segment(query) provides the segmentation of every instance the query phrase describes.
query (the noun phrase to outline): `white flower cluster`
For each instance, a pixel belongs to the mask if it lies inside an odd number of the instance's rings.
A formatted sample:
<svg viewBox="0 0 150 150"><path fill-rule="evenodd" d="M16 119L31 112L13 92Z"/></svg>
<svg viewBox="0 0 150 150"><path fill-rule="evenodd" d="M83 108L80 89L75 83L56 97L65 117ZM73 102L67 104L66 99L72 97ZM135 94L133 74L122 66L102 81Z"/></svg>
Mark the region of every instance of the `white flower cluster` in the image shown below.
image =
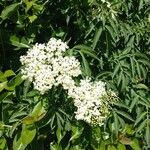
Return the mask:
<svg viewBox="0 0 150 150"><path fill-rule="evenodd" d="M64 89L68 91L68 96L73 99L75 105L77 109L75 113L75 118L78 120L83 120L90 124L95 125L102 125L104 120L107 116L109 114L109 110L110 106L114 100L114 95L116 98L115 93L106 91L105 87L105 83L100 81L96 82L92 82L89 78L80 81L79 85L76 85L73 78L81 74L80 64L78 60L73 56L65 56L65 53L68 47L65 43L60 40L56 40L55 38L51 38L47 44L35 44L32 48L28 50L27 55L21 56L20 60L23 66L21 70L24 79L29 79L32 83L33 81L34 89L39 90L42 95L49 90L54 86L62 85Z"/></svg>
<svg viewBox="0 0 150 150"><path fill-rule="evenodd" d="M21 72L23 76L24 80L28 78L32 83L33 81L34 88L38 90L43 94L47 91L51 89L53 85L58 86L56 85L63 84L61 85L65 88L63 89L67 89L71 86L74 86L74 82L73 77L77 77L80 73L81 75L80 65L79 61L73 56L64 56L65 51L68 49L68 45L60 40L56 40L55 38L51 38L47 44L35 44L32 48L28 50L27 55L21 56L20 60L24 68L22 68Z"/></svg>
<svg viewBox="0 0 150 150"><path fill-rule="evenodd" d="M83 120L88 123L93 125L97 125L101 126L103 124L104 120L108 115L109 113L110 105L114 102L114 98L116 98L116 95L112 92L111 91L107 92L105 88L105 83L100 81L96 82L89 81L91 80L89 79L84 79L86 80L81 80L80 85L69 89L68 92L69 97L73 98L74 100L74 104L77 108L76 112L75 113L75 118L78 120Z"/></svg>

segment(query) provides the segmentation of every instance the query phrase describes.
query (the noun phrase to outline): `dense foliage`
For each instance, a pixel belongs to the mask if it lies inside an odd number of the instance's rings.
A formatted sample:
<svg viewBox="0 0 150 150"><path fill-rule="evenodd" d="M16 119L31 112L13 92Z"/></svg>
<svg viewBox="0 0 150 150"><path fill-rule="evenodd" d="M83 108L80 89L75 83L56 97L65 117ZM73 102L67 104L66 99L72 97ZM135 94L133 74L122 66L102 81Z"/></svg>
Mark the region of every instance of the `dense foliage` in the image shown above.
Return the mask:
<svg viewBox="0 0 150 150"><path fill-rule="evenodd" d="M43 150L104 150L130 150L150 149L150 62L150 0L114 0L110 1L102 0L12 0L1 0L0 3L0 93L0 149L5 150L9 149L18 150ZM112 108L111 113L105 121L103 126L91 126L87 123L83 121L77 121L74 117L73 113L75 110L72 100L67 98L66 93L61 87L52 89L46 94L41 96L39 92L33 89L33 85L27 80L23 81L20 74L21 64L19 60L21 55L24 55L29 48L36 43L47 43L52 36L67 42L69 46L68 55L74 55L81 62L82 70L82 78L89 77L96 81L100 80L107 83L107 88L115 91L118 95L119 99Z"/></svg>

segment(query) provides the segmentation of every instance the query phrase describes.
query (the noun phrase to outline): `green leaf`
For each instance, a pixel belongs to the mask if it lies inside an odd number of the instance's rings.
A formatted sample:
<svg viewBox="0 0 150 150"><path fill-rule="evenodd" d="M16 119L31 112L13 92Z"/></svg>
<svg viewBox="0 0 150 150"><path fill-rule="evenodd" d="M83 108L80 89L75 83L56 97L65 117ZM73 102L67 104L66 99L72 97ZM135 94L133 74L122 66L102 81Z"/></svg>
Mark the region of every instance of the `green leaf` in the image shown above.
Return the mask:
<svg viewBox="0 0 150 150"><path fill-rule="evenodd" d="M119 143L118 142L117 149L118 150L126 150L126 148L123 144Z"/></svg>
<svg viewBox="0 0 150 150"><path fill-rule="evenodd" d="M107 150L116 150L116 148L112 145L108 145L108 146Z"/></svg>
<svg viewBox="0 0 150 150"><path fill-rule="evenodd" d="M149 62L150 60L140 59L138 59L138 62L143 63L141 64L145 65L150 68L150 63Z"/></svg>
<svg viewBox="0 0 150 150"><path fill-rule="evenodd" d="M1 70L0 73L0 77L3 76L3 72Z"/></svg>
<svg viewBox="0 0 150 150"><path fill-rule="evenodd" d="M13 149L16 150L25 150L26 147L31 143L34 138L36 134L36 130L34 125L27 125L23 124L22 126L22 130L20 136L18 133L15 137L13 143Z"/></svg>
<svg viewBox="0 0 150 150"><path fill-rule="evenodd" d="M91 72L88 61L87 61L82 52L79 52L82 58L83 64L83 70L86 76L91 76Z"/></svg>
<svg viewBox="0 0 150 150"><path fill-rule="evenodd" d="M117 110L115 110L117 113L130 120L134 122L134 119L127 113L123 111Z"/></svg>
<svg viewBox="0 0 150 150"><path fill-rule="evenodd" d="M146 65L140 65L141 72L144 80L145 79L147 78L147 67L144 66Z"/></svg>
<svg viewBox="0 0 150 150"><path fill-rule="evenodd" d="M20 122L15 122L12 126L12 127L9 133L10 138L12 138L14 134L14 133L17 129L17 128L20 124Z"/></svg>
<svg viewBox="0 0 150 150"><path fill-rule="evenodd" d="M97 29L93 40L92 49L94 50L95 49L98 42L100 38L102 32L102 28L101 26L98 30Z"/></svg>
<svg viewBox="0 0 150 150"><path fill-rule="evenodd" d="M132 125L126 124L125 126L124 133L128 134L129 135L133 135L135 132Z"/></svg>
<svg viewBox="0 0 150 150"><path fill-rule="evenodd" d="M97 56L94 50L93 50L89 47L85 45L77 45L72 48L76 50L77 48L77 50L79 49L82 53L87 54L87 55L92 57L98 60L99 61L100 60ZM77 53L78 52L80 51L77 51Z"/></svg>
<svg viewBox="0 0 150 150"><path fill-rule="evenodd" d="M43 7L43 5L39 5L36 3L33 4L33 5L35 12L37 11L39 11L37 12L42 11Z"/></svg>
<svg viewBox="0 0 150 150"><path fill-rule="evenodd" d="M12 122L10 121L18 117L25 116L27 115L27 113L22 111L18 111L14 113L13 114L10 118L9 121Z"/></svg>
<svg viewBox="0 0 150 150"><path fill-rule="evenodd" d="M23 90L23 95L25 99L27 94L27 93L29 90L31 83L31 81L27 80L25 80Z"/></svg>
<svg viewBox="0 0 150 150"><path fill-rule="evenodd" d="M121 86L121 90L124 90L126 88L127 80L126 76L122 73L121 76L122 82Z"/></svg>
<svg viewBox="0 0 150 150"><path fill-rule="evenodd" d="M62 38L65 34L66 33L62 31L57 33L56 34L57 37Z"/></svg>
<svg viewBox="0 0 150 150"><path fill-rule="evenodd" d="M130 145L133 150L141 150L140 145L139 147L139 143L137 139L133 139L135 140L132 140Z"/></svg>
<svg viewBox="0 0 150 150"><path fill-rule="evenodd" d="M107 77L111 76L111 72L105 71L106 72L102 72L97 75L95 80L96 80L100 79L104 77L104 78Z"/></svg>
<svg viewBox="0 0 150 150"><path fill-rule="evenodd" d="M118 24L119 26L119 24L110 18L109 17L109 21L114 30L117 36L118 34L119 36Z"/></svg>
<svg viewBox="0 0 150 150"><path fill-rule="evenodd" d="M34 3L34 1L24 0L22 1L24 2L26 6L25 9L26 13L31 9Z"/></svg>
<svg viewBox="0 0 150 150"><path fill-rule="evenodd" d="M61 131L60 127L59 129L58 127L56 132L58 143L60 143L60 142L63 137Z"/></svg>
<svg viewBox="0 0 150 150"><path fill-rule="evenodd" d="M88 3L92 3L96 0L88 0Z"/></svg>
<svg viewBox="0 0 150 150"><path fill-rule="evenodd" d="M133 99L132 97L132 101L130 107L130 111L131 113L134 107L138 102L139 98L138 97L134 97Z"/></svg>
<svg viewBox="0 0 150 150"><path fill-rule="evenodd" d="M10 37L10 41L12 45L17 47L20 48L30 48L30 47L27 40L23 37L21 38L19 38L14 35Z"/></svg>
<svg viewBox="0 0 150 150"><path fill-rule="evenodd" d="M135 126L143 119L144 119L147 113L148 112L144 112L139 115L141 116L137 116L137 119L135 121L134 127Z"/></svg>
<svg viewBox="0 0 150 150"><path fill-rule="evenodd" d="M22 79L20 74L18 74L12 78L8 83L7 81L7 84L5 88L7 90L11 91L15 90L15 87L19 85L23 82L23 79Z"/></svg>
<svg viewBox="0 0 150 150"><path fill-rule="evenodd" d="M14 86L18 86L19 85L23 82L22 75L19 73L15 76L14 81L15 82Z"/></svg>
<svg viewBox="0 0 150 150"><path fill-rule="evenodd" d="M125 120L118 116L118 119L122 128L125 128Z"/></svg>
<svg viewBox="0 0 150 150"><path fill-rule="evenodd" d="M118 72L120 68L120 67L117 63L116 65L112 75L112 78L114 78Z"/></svg>
<svg viewBox="0 0 150 150"><path fill-rule="evenodd" d="M66 132L63 130L62 132L61 128L58 127L56 132L58 143L59 144L62 139L65 135Z"/></svg>
<svg viewBox="0 0 150 150"><path fill-rule="evenodd" d="M115 40L116 42L116 35L113 28L110 26L107 25L105 26L108 31L110 34L114 42Z"/></svg>
<svg viewBox="0 0 150 150"><path fill-rule="evenodd" d="M64 150L70 150L70 143L68 143Z"/></svg>
<svg viewBox="0 0 150 150"><path fill-rule="evenodd" d="M129 108L127 105L120 101L116 102L115 101L114 105L124 108L128 110Z"/></svg>
<svg viewBox="0 0 150 150"><path fill-rule="evenodd" d="M74 126L72 126L72 135L69 141L72 141L80 137L81 133L82 135L83 128L79 129L78 127Z"/></svg>
<svg viewBox="0 0 150 150"><path fill-rule="evenodd" d="M39 94L40 93L36 90L31 90L33 91L29 91L26 96L29 97L33 97Z"/></svg>
<svg viewBox="0 0 150 150"><path fill-rule="evenodd" d="M56 144L51 144L50 142L50 150L58 150L59 146Z"/></svg>
<svg viewBox="0 0 150 150"><path fill-rule="evenodd" d="M30 116L26 116L26 117L22 119L22 122L27 125L33 124L33 123L38 121L42 119L45 115L46 114L45 110L43 106L43 104L40 100L40 102L38 102L31 113L31 114L28 115Z"/></svg>
<svg viewBox="0 0 150 150"><path fill-rule="evenodd" d="M102 141L98 150L106 150L105 143Z"/></svg>
<svg viewBox="0 0 150 150"><path fill-rule="evenodd" d="M131 67L132 75L134 78L135 72L135 65L132 57L130 57Z"/></svg>
<svg viewBox="0 0 150 150"><path fill-rule="evenodd" d="M116 137L118 137L119 127L118 117L115 111L113 111L114 120L115 132Z"/></svg>
<svg viewBox="0 0 150 150"><path fill-rule="evenodd" d="M76 45L72 48L75 49L82 50L83 49L87 51L91 51L91 48L85 45L81 44L77 45ZM92 51L93 51L93 50L92 49Z"/></svg>
<svg viewBox="0 0 150 150"><path fill-rule="evenodd" d="M28 116L22 119L23 124L29 125L34 123L35 122L35 118L30 116Z"/></svg>
<svg viewBox="0 0 150 150"><path fill-rule="evenodd" d="M140 83L134 86L134 87L138 89L140 89L149 90L149 88L144 84Z"/></svg>
<svg viewBox="0 0 150 150"><path fill-rule="evenodd" d="M7 78L8 77L16 75L12 70L8 70L6 71L5 71L3 76Z"/></svg>
<svg viewBox="0 0 150 150"><path fill-rule="evenodd" d="M145 58L141 60L146 60L144 61L149 60L149 58L146 54L139 52L135 52L131 55L136 56L140 58ZM150 64L149 63L149 65L150 65Z"/></svg>
<svg viewBox="0 0 150 150"><path fill-rule="evenodd" d="M57 120L59 120L59 121L62 125L64 122L64 120L62 116L59 112L56 112Z"/></svg>
<svg viewBox="0 0 150 150"><path fill-rule="evenodd" d="M7 81L7 78L3 76L5 75L2 73L0 75L0 82L4 82Z"/></svg>
<svg viewBox="0 0 150 150"><path fill-rule="evenodd" d="M7 18L9 18L12 14L13 16L13 14L17 9L19 7L20 3L16 3L12 4L6 7L2 12L0 17L4 20Z"/></svg>
<svg viewBox="0 0 150 150"><path fill-rule="evenodd" d="M145 128L146 125L148 120L146 118L138 127L136 131L137 133L141 131Z"/></svg>
<svg viewBox="0 0 150 150"><path fill-rule="evenodd" d="M7 143L6 139L4 137L0 137L0 150L8 150Z"/></svg>
<svg viewBox="0 0 150 150"><path fill-rule="evenodd" d="M147 146L150 147L150 127L147 121L146 132L145 138L146 140Z"/></svg>
<svg viewBox="0 0 150 150"><path fill-rule="evenodd" d="M7 83L6 87L4 88L9 91L14 91L15 90L15 86L13 85L11 86Z"/></svg>
<svg viewBox="0 0 150 150"><path fill-rule="evenodd" d="M81 48L81 52L87 54L89 56L90 56L95 59L99 61L100 61L100 60L95 53L96 52L92 50L82 49Z"/></svg>
<svg viewBox="0 0 150 150"><path fill-rule="evenodd" d="M141 71L139 66L140 66L138 62L135 60L136 64L136 67L139 78L143 78L141 76Z"/></svg>
<svg viewBox="0 0 150 150"><path fill-rule="evenodd" d="M121 70L118 76L119 76L117 79L117 86L119 86L120 85L122 80L122 76L123 72Z"/></svg>
<svg viewBox="0 0 150 150"><path fill-rule="evenodd" d="M144 4L143 6L143 0L140 0L139 3L138 11L139 11L143 8Z"/></svg>
<svg viewBox="0 0 150 150"><path fill-rule="evenodd" d="M5 90L6 85L7 87L7 82L2 82L4 83L0 83L0 93L4 88Z"/></svg>
<svg viewBox="0 0 150 150"><path fill-rule="evenodd" d="M131 37L127 43L127 47L132 47L134 42L135 36L131 36Z"/></svg>
<svg viewBox="0 0 150 150"><path fill-rule="evenodd" d="M13 150L25 150L26 146L21 143L21 139L19 135L20 134L17 134L14 139L13 142Z"/></svg>
<svg viewBox="0 0 150 150"><path fill-rule="evenodd" d="M33 16L29 16L29 19L31 23L35 21L37 18L37 16L35 15L31 15Z"/></svg>
<svg viewBox="0 0 150 150"><path fill-rule="evenodd" d="M6 92L2 94L0 94L0 102L5 100L6 98L12 94L12 92ZM12 102L12 104L13 104L13 103Z"/></svg>
<svg viewBox="0 0 150 150"><path fill-rule="evenodd" d="M144 99L141 95L139 98L140 98L139 104L141 104L145 106L146 107L150 107L150 101L148 101L148 100L145 96Z"/></svg>
<svg viewBox="0 0 150 150"><path fill-rule="evenodd" d="M83 149L78 145L74 145L76 146L72 146L70 150L85 150Z"/></svg>
<svg viewBox="0 0 150 150"><path fill-rule="evenodd" d="M119 141L121 143L125 145L130 145L132 140L130 138L123 136L122 136Z"/></svg>
<svg viewBox="0 0 150 150"><path fill-rule="evenodd" d="M86 39L91 33L94 29L95 27L96 26L92 23L91 25L90 23L90 28L87 32L84 38ZM95 0L91 0L93 1Z"/></svg>
<svg viewBox="0 0 150 150"><path fill-rule="evenodd" d="M43 102L41 101L37 103L32 112L30 116L35 118L39 116L45 112L43 105Z"/></svg>
<svg viewBox="0 0 150 150"><path fill-rule="evenodd" d="M21 134L21 143L26 146L31 143L34 138L36 134L36 129L34 125L24 125L23 123L23 126Z"/></svg>

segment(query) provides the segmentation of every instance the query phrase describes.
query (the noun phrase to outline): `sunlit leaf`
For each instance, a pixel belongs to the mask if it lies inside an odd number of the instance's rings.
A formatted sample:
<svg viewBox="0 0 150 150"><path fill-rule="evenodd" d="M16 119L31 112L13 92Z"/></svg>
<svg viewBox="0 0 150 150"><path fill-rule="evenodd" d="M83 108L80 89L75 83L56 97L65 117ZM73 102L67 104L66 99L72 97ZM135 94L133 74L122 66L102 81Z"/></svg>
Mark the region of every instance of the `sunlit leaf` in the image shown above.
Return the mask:
<svg viewBox="0 0 150 150"><path fill-rule="evenodd" d="M21 134L21 140L22 144L27 146L30 142L31 144L31 142L35 136L36 134L36 128L32 125L23 125L22 131Z"/></svg>
<svg viewBox="0 0 150 150"><path fill-rule="evenodd" d="M19 7L20 3L16 3L12 4L8 6L4 9L3 10L1 13L1 16L0 16L3 20L13 15L13 14L17 9Z"/></svg>
<svg viewBox="0 0 150 150"><path fill-rule="evenodd" d="M10 70L6 70L8 71L5 71L3 76L7 78L8 77L16 75L14 72L15 71Z"/></svg>
<svg viewBox="0 0 150 150"><path fill-rule="evenodd" d="M111 145L108 145L108 146L107 150L116 150L115 146Z"/></svg>
<svg viewBox="0 0 150 150"><path fill-rule="evenodd" d="M136 139L132 140L132 141L130 145L131 146L133 150L141 150L140 145L139 147L139 143L137 139Z"/></svg>
<svg viewBox="0 0 150 150"><path fill-rule="evenodd" d="M118 150L126 150L126 148L123 144L119 143L118 142L117 149Z"/></svg>
<svg viewBox="0 0 150 150"><path fill-rule="evenodd" d="M0 137L0 149L3 150L8 150L7 143L6 139L4 137Z"/></svg>
<svg viewBox="0 0 150 150"><path fill-rule="evenodd" d="M24 37L20 38L18 38L18 37L14 35L10 37L10 41L12 45L17 47L20 48L29 48L30 47L28 42Z"/></svg>
<svg viewBox="0 0 150 150"><path fill-rule="evenodd" d="M7 87L7 82L4 82L0 83L0 93L4 88L5 90L6 85Z"/></svg>

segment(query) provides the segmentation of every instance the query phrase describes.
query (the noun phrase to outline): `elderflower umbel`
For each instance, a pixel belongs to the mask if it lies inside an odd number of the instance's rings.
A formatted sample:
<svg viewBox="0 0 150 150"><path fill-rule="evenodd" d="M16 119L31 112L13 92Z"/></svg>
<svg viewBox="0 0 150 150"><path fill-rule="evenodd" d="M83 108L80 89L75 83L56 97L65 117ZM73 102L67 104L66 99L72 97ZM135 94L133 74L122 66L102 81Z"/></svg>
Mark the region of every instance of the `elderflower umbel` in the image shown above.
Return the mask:
<svg viewBox="0 0 150 150"><path fill-rule="evenodd" d="M116 97L113 92L111 92L107 93L105 87L105 83L100 81L96 82L91 82L90 79L84 79L86 80L81 80L79 86L75 86L69 89L68 92L69 97L73 98L74 102L74 106L75 105L77 109L75 113L75 118L78 120L83 120L88 123L93 125L97 125L101 126L103 124L104 120L108 115L110 106L114 100L114 98L111 99L112 95Z"/></svg>
<svg viewBox="0 0 150 150"><path fill-rule="evenodd" d="M116 94L111 91L106 91L105 87L105 83L100 81L93 82L88 78L79 82L79 86L76 85L73 78L81 74L80 65L79 61L73 56L65 56L64 54L68 47L65 43L60 40L54 39L56 38L51 38L48 43L44 44L40 44L36 43L32 48L28 50L26 55L20 57L20 60L23 66L21 70L24 79L28 79L29 81L33 82L34 89L38 90L42 95L49 90L54 86L62 85L65 90L68 90L68 96L72 98L77 109L75 113L75 118L78 120L83 120L92 125L97 125L101 126L109 113L110 106L116 98Z"/></svg>
<svg viewBox="0 0 150 150"><path fill-rule="evenodd" d="M28 50L26 55L20 57L20 60L23 66L22 70L21 68L21 72L22 74L24 79L29 79L32 83L33 81L34 88L39 91L43 94L47 91L51 89L53 85L56 86L60 84L62 85L64 89L68 89L71 87L69 86L74 86L74 82L73 77L77 77L80 73L81 75L80 65L79 61L73 56L64 56L65 52L68 48L67 44L61 41L54 38L51 38L47 44L40 44L36 43L32 48Z"/></svg>

